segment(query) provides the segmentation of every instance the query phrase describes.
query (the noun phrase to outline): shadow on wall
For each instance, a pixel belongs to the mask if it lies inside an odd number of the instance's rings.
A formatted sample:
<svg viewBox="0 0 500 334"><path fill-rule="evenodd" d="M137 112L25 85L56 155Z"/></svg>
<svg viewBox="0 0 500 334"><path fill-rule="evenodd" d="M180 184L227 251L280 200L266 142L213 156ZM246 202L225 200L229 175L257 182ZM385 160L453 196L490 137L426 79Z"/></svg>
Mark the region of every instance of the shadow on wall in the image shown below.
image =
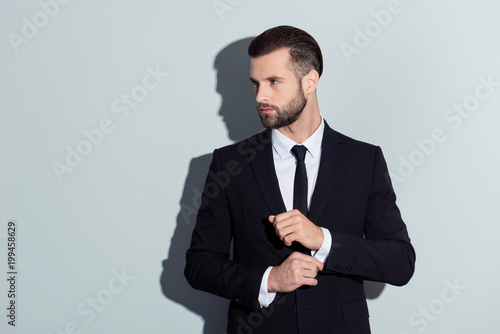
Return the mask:
<svg viewBox="0 0 500 334"><path fill-rule="evenodd" d="M177 225L171 241L168 257L163 263L163 272L160 279L161 287L164 295L169 299L184 306L189 310L201 316L205 322L203 334L218 334L225 333L228 301L222 298L191 288L184 277L185 254L190 244L191 236L195 223L197 210L201 201L200 197L212 158L212 154L206 154L191 160L189 169L180 203L181 208L177 218ZM229 138L236 143L262 130L262 125L256 111L252 85L248 79L250 59L247 55L247 48L253 37L239 40L230 44L219 52L215 58L214 67L217 72L217 82L216 91L221 95L222 101L218 113L222 117L227 129ZM377 298L381 293L385 285L381 283L365 282L365 291L368 299Z"/></svg>
<svg viewBox="0 0 500 334"><path fill-rule="evenodd" d="M184 306L191 311L203 317L205 324L203 334L218 334L225 333L227 316L228 300L191 288L184 277L185 254L190 245L191 235L195 224L197 209L199 207L201 194L212 158L212 154L206 154L191 160L189 169L180 203L181 208L177 218L177 225L171 243L167 259L163 261L163 272L160 279L163 294L169 299ZM250 60L247 54L248 45L253 38L246 38L232 43L220 51L215 58L214 67L217 73L217 83L216 90L221 96L221 105L217 113L222 117L227 129L229 138L236 142L244 139L262 130L262 126L255 107L256 103L253 94L253 87L249 80L249 64ZM207 130L206 136L211 131Z"/></svg>

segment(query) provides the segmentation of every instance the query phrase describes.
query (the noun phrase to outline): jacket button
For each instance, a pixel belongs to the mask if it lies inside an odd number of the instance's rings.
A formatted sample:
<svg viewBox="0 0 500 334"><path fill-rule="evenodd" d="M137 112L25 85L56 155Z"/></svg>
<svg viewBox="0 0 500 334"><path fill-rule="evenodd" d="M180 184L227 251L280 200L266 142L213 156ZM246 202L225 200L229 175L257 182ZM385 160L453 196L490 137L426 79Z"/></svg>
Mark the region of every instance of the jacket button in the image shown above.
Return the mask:
<svg viewBox="0 0 500 334"><path fill-rule="evenodd" d="M293 307L294 312L296 312L297 311L297 307L296 303Z"/></svg>

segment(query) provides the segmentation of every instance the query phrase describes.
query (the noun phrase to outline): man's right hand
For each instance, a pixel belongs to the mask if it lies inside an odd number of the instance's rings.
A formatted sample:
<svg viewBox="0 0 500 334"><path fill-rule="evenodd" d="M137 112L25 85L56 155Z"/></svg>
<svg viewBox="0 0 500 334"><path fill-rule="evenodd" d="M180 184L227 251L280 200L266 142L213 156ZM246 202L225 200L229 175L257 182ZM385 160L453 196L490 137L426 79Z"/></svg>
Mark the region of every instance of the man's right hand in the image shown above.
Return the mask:
<svg viewBox="0 0 500 334"><path fill-rule="evenodd" d="M290 292L295 290L302 285L316 286L318 282L315 278L317 274L317 272L323 270L323 263L314 257L298 252L294 252L280 265L271 269L268 280L268 291L283 292Z"/></svg>

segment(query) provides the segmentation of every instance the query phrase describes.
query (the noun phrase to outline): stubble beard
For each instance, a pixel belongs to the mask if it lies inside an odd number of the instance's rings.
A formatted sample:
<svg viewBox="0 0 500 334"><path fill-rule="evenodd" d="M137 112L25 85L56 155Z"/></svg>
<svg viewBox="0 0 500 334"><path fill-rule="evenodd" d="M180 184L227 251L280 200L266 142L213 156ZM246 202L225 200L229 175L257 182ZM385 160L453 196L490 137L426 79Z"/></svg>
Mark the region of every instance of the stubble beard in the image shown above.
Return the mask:
<svg viewBox="0 0 500 334"><path fill-rule="evenodd" d="M263 125L265 127L268 129L276 129L284 127L290 125L296 121L299 117L307 104L307 100L303 92L302 87L299 86L296 96L287 104L281 108L277 106L267 104L259 103L257 105L257 109ZM275 110L275 112L271 114L265 114L260 111L261 108L270 108Z"/></svg>

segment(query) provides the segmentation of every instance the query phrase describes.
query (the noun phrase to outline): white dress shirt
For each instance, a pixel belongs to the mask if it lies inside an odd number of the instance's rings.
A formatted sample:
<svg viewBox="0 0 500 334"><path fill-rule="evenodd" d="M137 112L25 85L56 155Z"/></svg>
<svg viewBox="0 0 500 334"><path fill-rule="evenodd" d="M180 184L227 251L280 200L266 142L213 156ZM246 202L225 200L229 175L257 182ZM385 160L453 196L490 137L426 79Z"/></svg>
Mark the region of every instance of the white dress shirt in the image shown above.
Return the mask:
<svg viewBox="0 0 500 334"><path fill-rule="evenodd" d="M276 129L272 129L272 143L274 164L281 194L287 211L293 210L293 197L296 159L291 150L294 145L304 145L307 149L305 161L308 183L307 203L309 210L314 189L316 183L321 157L321 146L324 130L324 120L322 119L321 123L317 130L308 138L302 143L297 143L284 135ZM273 267L271 265L264 274L261 283L258 301L262 307L268 307L272 302L276 296L276 292L268 292L267 287L269 273ZM320 250L311 250L311 255L324 262L328 256L331 246L331 235L328 229L322 228L324 236L324 240Z"/></svg>

